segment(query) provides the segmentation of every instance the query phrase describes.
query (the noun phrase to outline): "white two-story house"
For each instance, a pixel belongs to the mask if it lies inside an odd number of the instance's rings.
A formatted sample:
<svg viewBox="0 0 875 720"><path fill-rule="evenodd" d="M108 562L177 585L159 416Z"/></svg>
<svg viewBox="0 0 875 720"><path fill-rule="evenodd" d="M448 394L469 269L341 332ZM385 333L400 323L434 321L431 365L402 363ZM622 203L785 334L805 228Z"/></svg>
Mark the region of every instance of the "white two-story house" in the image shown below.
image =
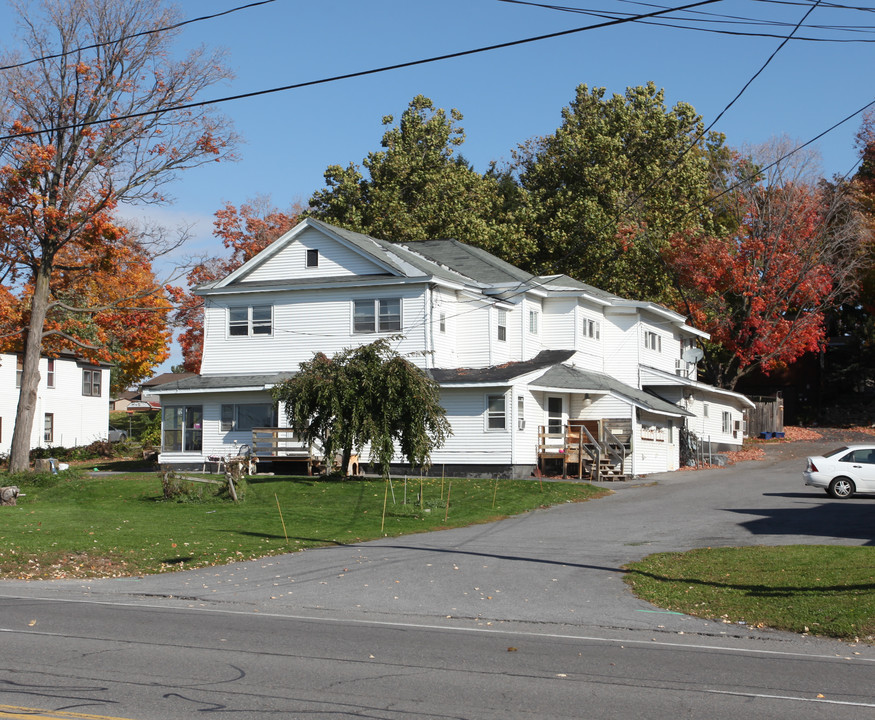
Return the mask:
<svg viewBox="0 0 875 720"><path fill-rule="evenodd" d="M587 476L600 467L626 476L678 469L682 428L723 448L741 445L744 409L754 406L745 397L700 383L696 378L697 340L708 335L686 324L684 317L659 305L620 298L562 275L535 277L482 250L450 239L396 245L308 218L224 279L197 288L205 303L203 364L201 375L153 388L163 407L162 465L203 466L209 457L229 454L250 441L252 428L285 426L284 410L275 408L269 390L319 350L329 356L345 348L393 335L395 347L437 380L453 436L432 455L433 468L448 474L484 473L524 477L549 468Z"/></svg>
<svg viewBox="0 0 875 720"><path fill-rule="evenodd" d="M87 445L97 440L106 440L109 418L109 396L110 368L88 363L68 354L55 358L41 357L39 367L40 379L38 387L37 402L30 442L31 447L73 447ZM0 453L8 454L11 447L20 389L22 368L22 355L2 354L0 358Z"/></svg>

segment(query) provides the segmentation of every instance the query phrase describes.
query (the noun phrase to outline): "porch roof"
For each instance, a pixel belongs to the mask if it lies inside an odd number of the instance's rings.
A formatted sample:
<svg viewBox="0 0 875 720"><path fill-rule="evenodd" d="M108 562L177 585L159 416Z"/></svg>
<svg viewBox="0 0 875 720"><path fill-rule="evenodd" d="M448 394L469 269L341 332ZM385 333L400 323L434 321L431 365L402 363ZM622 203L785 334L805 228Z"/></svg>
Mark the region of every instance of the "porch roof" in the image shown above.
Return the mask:
<svg viewBox="0 0 875 720"><path fill-rule="evenodd" d="M441 386L481 385L492 385L506 383L516 378L551 366L568 360L575 354L575 350L544 350L530 360L504 363L504 364L481 368L465 368L431 369L427 370L428 374Z"/></svg>
<svg viewBox="0 0 875 720"><path fill-rule="evenodd" d="M161 395L166 394L201 393L217 391L237 390L248 391L269 390L277 384L294 376L296 372L279 372L277 373L242 375L195 375L148 388L147 394Z"/></svg>
<svg viewBox="0 0 875 720"><path fill-rule="evenodd" d="M694 417L692 413L646 391L635 388L605 374L591 371L586 371L563 364L556 364L528 384L531 389L550 391L572 391L578 393L586 393L609 394L649 412L676 417Z"/></svg>

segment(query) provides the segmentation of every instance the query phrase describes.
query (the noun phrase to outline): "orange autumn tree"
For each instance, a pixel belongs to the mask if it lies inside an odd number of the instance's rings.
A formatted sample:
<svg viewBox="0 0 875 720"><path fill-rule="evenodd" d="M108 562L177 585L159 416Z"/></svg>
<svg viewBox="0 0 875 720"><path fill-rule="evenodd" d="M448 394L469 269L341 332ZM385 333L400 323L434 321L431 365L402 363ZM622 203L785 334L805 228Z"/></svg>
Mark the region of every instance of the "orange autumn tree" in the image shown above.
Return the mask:
<svg viewBox="0 0 875 720"><path fill-rule="evenodd" d="M178 171L229 157L235 138L226 121L205 107L183 108L210 86L229 77L220 54L199 49L179 57L170 43L176 31L165 30L179 21L177 13L155 0L44 0L15 5L20 15L21 47L29 60L5 55L0 60L7 67L0 75L0 121L5 129L0 136L0 265L11 268L7 285L30 288L26 327L20 328L23 351L23 371L10 457L10 471L27 470L39 378L38 366L46 332L60 332L46 323L53 299L53 283L62 269L64 249L70 244L97 258L106 256L106 248L123 241L111 215L121 203L164 202L164 187Z"/></svg>
<svg viewBox="0 0 875 720"><path fill-rule="evenodd" d="M757 369L767 374L794 361L807 352L817 351L824 344L824 314L853 292L855 269L862 260L863 234L843 188L823 185L816 187L801 184L767 185L751 183L736 197L741 220L736 231L724 237L676 236L664 257L677 276L691 323L711 333L710 342L705 344L705 375L710 382L732 390L740 379Z"/></svg>
<svg viewBox="0 0 875 720"><path fill-rule="evenodd" d="M50 289L50 298L43 327L42 353L53 358L66 352L96 363L109 363L113 366L111 387L114 393L149 377L155 367L168 358L171 334L168 328L168 316L172 307L151 269L151 258L137 242L129 237L127 229L118 227L119 242L102 246L99 256L73 242L65 246L56 258L56 273ZM20 328L27 326L33 294L33 283L26 283L15 291L4 286L0 298L0 350L17 351L21 348Z"/></svg>
<svg viewBox="0 0 875 720"><path fill-rule="evenodd" d="M187 276L188 290L178 287L169 289L177 307L174 317L175 324L182 328L178 338L183 354L183 368L189 372L199 373L203 354L203 299L191 290L199 285L217 280L232 272L264 249L279 237L298 224L303 207L296 203L285 211L281 211L271 205L268 198L261 197L244 204L237 208L229 202L215 214L213 235L222 240L224 247L232 252L228 258L212 257L203 259L194 266Z"/></svg>

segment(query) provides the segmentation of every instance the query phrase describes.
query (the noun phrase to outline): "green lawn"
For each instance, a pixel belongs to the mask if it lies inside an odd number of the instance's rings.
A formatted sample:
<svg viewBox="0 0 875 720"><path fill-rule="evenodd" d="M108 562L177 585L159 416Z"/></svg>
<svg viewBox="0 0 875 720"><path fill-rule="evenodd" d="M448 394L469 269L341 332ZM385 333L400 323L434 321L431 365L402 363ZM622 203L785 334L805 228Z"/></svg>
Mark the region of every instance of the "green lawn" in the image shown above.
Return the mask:
<svg viewBox="0 0 875 720"><path fill-rule="evenodd" d="M637 596L661 608L725 622L871 642L875 639L875 547L855 547L812 545L701 549L683 553L656 554L628 566L626 579Z"/></svg>
<svg viewBox="0 0 875 720"><path fill-rule="evenodd" d="M245 500L239 504L218 500L212 494L213 485L192 484L206 497L182 502L163 499L161 479L154 473L130 473L94 478L75 472L42 478L41 484L24 484L19 475L15 479L24 494L15 507L0 507L0 578L47 578L132 575L220 564L310 548L488 522L545 506L586 500L605 493L586 484L529 480L423 480L421 503L419 477L406 482L401 478L393 479L394 503L385 481L266 476L250 478L245 487ZM0 485L11 481L0 478Z"/></svg>

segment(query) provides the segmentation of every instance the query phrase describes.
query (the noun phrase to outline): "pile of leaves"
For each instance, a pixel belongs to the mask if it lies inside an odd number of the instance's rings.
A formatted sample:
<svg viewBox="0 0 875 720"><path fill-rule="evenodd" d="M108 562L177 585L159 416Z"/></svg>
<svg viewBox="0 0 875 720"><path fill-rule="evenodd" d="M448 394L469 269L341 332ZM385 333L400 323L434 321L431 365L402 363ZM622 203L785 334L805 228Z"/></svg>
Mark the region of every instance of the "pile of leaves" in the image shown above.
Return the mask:
<svg viewBox="0 0 875 720"><path fill-rule="evenodd" d="M823 438L822 434L811 429L794 426L784 426L784 439L789 442L808 441L815 441Z"/></svg>

